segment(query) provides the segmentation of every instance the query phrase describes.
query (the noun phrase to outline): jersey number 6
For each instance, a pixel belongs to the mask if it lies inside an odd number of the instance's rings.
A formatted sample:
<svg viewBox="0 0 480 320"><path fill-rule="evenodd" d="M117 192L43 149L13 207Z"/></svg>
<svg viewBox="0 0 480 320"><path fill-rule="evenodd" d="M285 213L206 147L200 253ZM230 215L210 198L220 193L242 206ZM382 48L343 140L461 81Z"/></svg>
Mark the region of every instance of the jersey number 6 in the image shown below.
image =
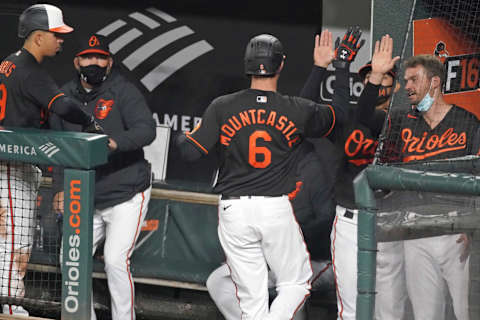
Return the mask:
<svg viewBox="0 0 480 320"><path fill-rule="evenodd" d="M7 91L5 85L6 84L0 84L0 121L4 119L5 117L6 105L7 95Z"/></svg>
<svg viewBox="0 0 480 320"><path fill-rule="evenodd" d="M257 139L261 139L265 141L271 141L272 139L268 132L261 130L257 130L250 135L249 142L249 164L256 168L265 168L270 165L271 161L271 151L267 147L257 146ZM263 155L263 161L257 161L257 155Z"/></svg>

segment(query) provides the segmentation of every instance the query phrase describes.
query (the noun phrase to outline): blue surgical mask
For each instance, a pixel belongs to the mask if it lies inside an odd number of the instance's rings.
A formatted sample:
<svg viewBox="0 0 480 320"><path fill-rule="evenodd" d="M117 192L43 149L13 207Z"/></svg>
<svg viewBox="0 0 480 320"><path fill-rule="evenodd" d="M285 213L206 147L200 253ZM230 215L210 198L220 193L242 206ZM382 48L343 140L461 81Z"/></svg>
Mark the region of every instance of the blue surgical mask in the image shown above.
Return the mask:
<svg viewBox="0 0 480 320"><path fill-rule="evenodd" d="M434 99L429 93L431 88L432 83L431 81L429 89L423 99L417 104L416 109L421 112L427 112L431 107L433 105Z"/></svg>

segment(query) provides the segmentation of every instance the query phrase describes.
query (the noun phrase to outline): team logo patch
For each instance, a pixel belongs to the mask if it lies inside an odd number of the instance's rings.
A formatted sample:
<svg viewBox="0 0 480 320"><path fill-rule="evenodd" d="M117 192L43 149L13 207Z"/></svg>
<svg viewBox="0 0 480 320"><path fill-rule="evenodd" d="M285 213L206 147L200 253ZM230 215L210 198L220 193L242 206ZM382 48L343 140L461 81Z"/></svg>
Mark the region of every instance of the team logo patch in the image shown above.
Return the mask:
<svg viewBox="0 0 480 320"><path fill-rule="evenodd" d="M94 113L95 113L95 117L98 119L105 119L111 110L114 103L114 100L109 100L99 99L96 105Z"/></svg>

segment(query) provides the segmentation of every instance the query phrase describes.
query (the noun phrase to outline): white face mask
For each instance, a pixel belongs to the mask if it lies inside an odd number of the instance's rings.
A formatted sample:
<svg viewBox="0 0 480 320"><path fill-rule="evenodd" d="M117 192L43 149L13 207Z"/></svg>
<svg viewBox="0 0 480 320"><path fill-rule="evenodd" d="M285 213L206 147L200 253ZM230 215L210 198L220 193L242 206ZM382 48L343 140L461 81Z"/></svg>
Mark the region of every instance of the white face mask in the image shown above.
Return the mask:
<svg viewBox="0 0 480 320"><path fill-rule="evenodd" d="M431 107L433 105L434 99L429 93L430 89L431 91L432 82L431 80L430 86L427 92L421 101L417 104L416 109L421 112L427 112Z"/></svg>

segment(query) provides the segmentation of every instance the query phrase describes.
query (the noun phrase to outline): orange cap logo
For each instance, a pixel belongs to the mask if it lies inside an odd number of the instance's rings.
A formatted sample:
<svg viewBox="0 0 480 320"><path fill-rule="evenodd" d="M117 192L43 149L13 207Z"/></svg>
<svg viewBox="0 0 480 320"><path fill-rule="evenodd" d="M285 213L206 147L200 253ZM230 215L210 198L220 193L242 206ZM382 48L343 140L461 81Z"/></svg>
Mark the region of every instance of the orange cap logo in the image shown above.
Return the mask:
<svg viewBox="0 0 480 320"><path fill-rule="evenodd" d="M96 36L95 37L94 35L90 37L89 41L89 45L90 47L94 47L100 45L100 44Z"/></svg>

